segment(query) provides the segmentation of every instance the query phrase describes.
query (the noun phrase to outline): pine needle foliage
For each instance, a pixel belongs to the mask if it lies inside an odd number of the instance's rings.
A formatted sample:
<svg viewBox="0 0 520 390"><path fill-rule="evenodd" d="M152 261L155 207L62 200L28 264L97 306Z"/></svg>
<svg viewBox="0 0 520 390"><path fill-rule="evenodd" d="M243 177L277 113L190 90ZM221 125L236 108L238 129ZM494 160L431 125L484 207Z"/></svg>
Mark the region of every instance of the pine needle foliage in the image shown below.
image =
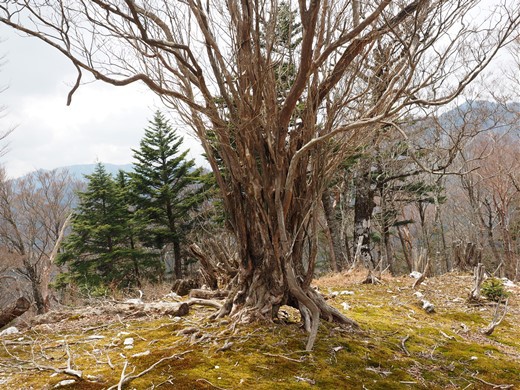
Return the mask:
<svg viewBox="0 0 520 390"><path fill-rule="evenodd" d="M67 277L61 279L73 281L86 288L112 285L123 286L138 284L141 274L146 269L152 274L156 273L159 263L154 259L154 255L135 245L133 240L134 224L131 212L125 198L124 188L108 173L103 165L99 163L92 175L86 175L87 187L84 192L79 192L79 203L73 215L72 222L72 231L65 241L62 252L58 258L59 263L68 267Z"/></svg>
<svg viewBox="0 0 520 390"><path fill-rule="evenodd" d="M130 173L133 199L136 209L136 217L140 220L143 227L140 237L144 244L150 247L161 249L171 245L174 257L174 270L176 278L181 278L183 265L186 260L182 248L187 234L192 227L193 218L189 215L204 201L207 177L203 174L201 169L195 167L195 160L187 158L189 150L180 151L183 140L177 133L161 112L157 111L146 129L138 149L133 149L134 155L134 172Z"/></svg>

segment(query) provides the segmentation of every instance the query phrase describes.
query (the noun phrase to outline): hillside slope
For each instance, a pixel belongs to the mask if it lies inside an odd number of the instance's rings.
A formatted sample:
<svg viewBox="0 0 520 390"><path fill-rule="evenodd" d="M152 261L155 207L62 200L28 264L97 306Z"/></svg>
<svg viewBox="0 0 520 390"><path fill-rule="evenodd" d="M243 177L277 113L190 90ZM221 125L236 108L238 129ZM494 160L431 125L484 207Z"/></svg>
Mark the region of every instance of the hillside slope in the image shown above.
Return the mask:
<svg viewBox="0 0 520 390"><path fill-rule="evenodd" d="M0 385L13 389L50 389L61 383L59 388L86 389L126 388L139 389L394 389L492 389L520 388L519 287L512 286L507 316L489 337L481 333L494 316L495 304L469 305L466 299L473 283L470 275L450 274L426 280L417 290L435 306L435 312L428 314L422 308L411 278L385 278L382 285L362 285L363 274L345 275L335 275L317 280L315 284L331 303L361 324L361 331L353 331L322 322L314 351L309 353L303 351L307 337L301 328L294 310L285 307L285 320L275 324L236 325L227 320L212 321L207 318L214 309L204 306L194 306L188 315L181 317L158 315L141 310L137 304L121 312L114 312L114 303L109 301L95 307L58 311L37 319L32 326L18 334L1 337L3 347L0 351Z"/></svg>

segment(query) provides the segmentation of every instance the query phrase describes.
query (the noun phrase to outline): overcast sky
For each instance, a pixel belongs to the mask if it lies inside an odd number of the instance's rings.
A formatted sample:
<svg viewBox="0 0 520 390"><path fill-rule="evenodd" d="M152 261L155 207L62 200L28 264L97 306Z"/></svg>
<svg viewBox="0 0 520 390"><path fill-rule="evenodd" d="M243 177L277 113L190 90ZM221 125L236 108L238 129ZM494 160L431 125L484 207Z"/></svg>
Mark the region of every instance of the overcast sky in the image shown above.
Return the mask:
<svg viewBox="0 0 520 390"><path fill-rule="evenodd" d="M97 82L81 86L74 96L71 107L66 106L67 95L76 78L74 67L54 50L36 39L19 36L0 24L0 52L4 57L4 63L0 70L0 86L9 86L0 96L0 105L6 106L7 115L0 121L1 129L16 125L16 130L8 137L9 151L1 160L11 177L16 177L40 168L49 169L70 165L94 163L98 161L116 164L132 163L132 148L137 148L149 121L157 109L163 109L158 99L143 86L116 87ZM185 148L190 148L192 158L196 158L200 165L204 159L200 158L201 148L192 136L184 134Z"/></svg>

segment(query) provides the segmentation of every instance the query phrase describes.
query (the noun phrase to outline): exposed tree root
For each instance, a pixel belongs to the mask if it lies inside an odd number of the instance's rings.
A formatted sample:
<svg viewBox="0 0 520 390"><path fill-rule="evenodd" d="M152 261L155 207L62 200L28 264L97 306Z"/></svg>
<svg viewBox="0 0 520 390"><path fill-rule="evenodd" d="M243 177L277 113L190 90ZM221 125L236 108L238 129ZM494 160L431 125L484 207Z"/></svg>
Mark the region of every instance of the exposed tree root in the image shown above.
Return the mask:
<svg viewBox="0 0 520 390"><path fill-rule="evenodd" d="M292 306L299 310L304 328L309 334L306 346L307 351L312 350L317 336L319 324L321 319L357 329L359 325L344 315L338 310L327 303L322 295L311 287L304 289L298 283L292 267L288 267L286 274L289 290L283 294L276 294L268 290L260 283L254 287L253 294L250 287L241 289L237 287L229 295L227 299L218 312L214 314L211 318L218 319L228 315L240 323L248 323L256 321L271 321L276 318L280 307L284 304Z"/></svg>

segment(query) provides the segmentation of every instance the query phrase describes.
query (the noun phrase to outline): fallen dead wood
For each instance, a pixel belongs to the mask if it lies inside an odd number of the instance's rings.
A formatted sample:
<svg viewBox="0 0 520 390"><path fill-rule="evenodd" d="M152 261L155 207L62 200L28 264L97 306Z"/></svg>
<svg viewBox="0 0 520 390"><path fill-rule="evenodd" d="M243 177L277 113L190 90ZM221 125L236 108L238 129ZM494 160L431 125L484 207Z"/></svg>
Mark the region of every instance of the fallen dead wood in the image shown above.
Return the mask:
<svg viewBox="0 0 520 390"><path fill-rule="evenodd" d="M481 285L484 280L485 276L485 268L483 264L482 263L478 263L476 267L474 269L474 285L470 293L469 297L469 301L472 302L479 302L481 298L480 294L481 290Z"/></svg>
<svg viewBox="0 0 520 390"><path fill-rule="evenodd" d="M221 309L222 305L222 303L220 303L214 300L203 299L195 298L191 298L185 302L186 304L190 306L195 305L199 305L212 307L217 309Z"/></svg>
<svg viewBox="0 0 520 390"><path fill-rule="evenodd" d="M180 316L184 316L188 314L190 305L185 302L153 302L151 303L146 303L142 305L141 311L146 314L147 313L157 314L161 315Z"/></svg>
<svg viewBox="0 0 520 390"><path fill-rule="evenodd" d="M404 352L407 356L410 356L410 352L407 349L405 345L406 341L410 338L410 335L406 335L401 341L401 347Z"/></svg>
<svg viewBox="0 0 520 390"><path fill-rule="evenodd" d="M190 291L189 296L191 298L212 299L224 299L228 297L230 293L230 291L226 290L212 290L198 289L194 289Z"/></svg>
<svg viewBox="0 0 520 390"><path fill-rule="evenodd" d="M480 378L475 375L471 376L476 379L486 385L492 388L493 389L502 389L500 390L514 389L515 387L515 385L511 384L503 384L503 385L491 383L484 380Z"/></svg>
<svg viewBox="0 0 520 390"><path fill-rule="evenodd" d="M127 375L125 372L128 365L128 361L125 361L123 369L121 373L120 381L117 384L110 387L106 390L122 389L124 385L128 384L133 380L143 376L151 371L160 364L166 361L175 359L179 359L186 354L187 354L193 351L189 350L187 351L163 358L159 360L150 366L146 369L137 374L133 375Z"/></svg>
<svg viewBox="0 0 520 390"><path fill-rule="evenodd" d="M424 267L424 269L420 276L414 283L412 287L414 289L415 289L425 280L429 273L430 269L430 261L428 258L426 264Z"/></svg>
<svg viewBox="0 0 520 390"><path fill-rule="evenodd" d="M500 302L497 303L494 314L493 318L490 324L486 329L482 330L482 334L489 336L493 333L495 329L502 321L506 315L508 310L508 300L506 300L504 304L502 313L500 315L500 309L501 305Z"/></svg>
<svg viewBox="0 0 520 390"><path fill-rule="evenodd" d="M30 322L31 326L46 324L61 323L73 319L77 320L99 318L116 317L121 316L126 319L131 318L135 318L152 315L157 316L169 316L180 317L188 314L190 305L185 302L175 302L159 301L157 302L145 302L138 304L123 302L115 302L107 303L94 307L89 307L71 310L59 310L51 311L43 315L34 317ZM94 330L113 325L105 323L100 325L86 326L84 331Z"/></svg>

